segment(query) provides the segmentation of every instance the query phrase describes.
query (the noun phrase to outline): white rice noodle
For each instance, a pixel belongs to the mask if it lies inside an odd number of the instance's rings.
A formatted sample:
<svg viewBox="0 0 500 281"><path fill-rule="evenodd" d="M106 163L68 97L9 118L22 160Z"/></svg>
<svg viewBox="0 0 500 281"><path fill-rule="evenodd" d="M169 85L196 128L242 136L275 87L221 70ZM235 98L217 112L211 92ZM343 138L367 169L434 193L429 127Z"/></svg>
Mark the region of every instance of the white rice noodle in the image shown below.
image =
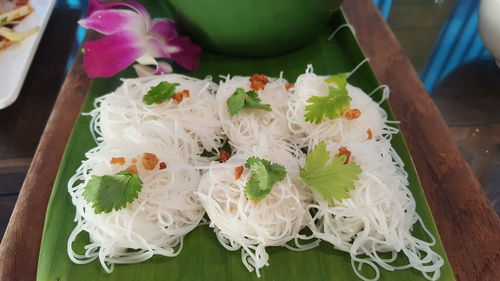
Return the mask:
<svg viewBox="0 0 500 281"><path fill-rule="evenodd" d="M371 130L373 138L378 140L383 139L389 139L392 134L397 133L397 129L387 125L387 113L374 101L359 88L347 84L347 90L349 95L352 99L350 109L358 109L362 112L360 117L352 120L348 120L343 116L333 120L324 117L321 123L317 124L305 121L305 107L310 104L306 101L312 96L327 96L329 84L324 81L329 76L319 76L311 72L313 68L308 68L308 70L297 79L294 89L294 93L288 101L287 119L289 120L289 128L295 136L295 142L302 147L310 147L321 140L328 140L338 142L350 142L355 141L359 142L367 140L368 136L367 129Z"/></svg>
<svg viewBox="0 0 500 281"><path fill-rule="evenodd" d="M230 116L227 105L227 99L234 93L237 88L242 88L246 91L250 90L250 84L249 77L236 76L232 78L228 76L225 80L220 82L217 94L217 100L218 112L224 133L227 135L233 146L240 147L248 147L258 144L262 139L273 140L282 140L289 139L291 131L288 128L286 115L287 107L287 102L291 92L284 87L287 81L282 78L269 78L269 82L263 90L259 90L258 94L263 104L269 104L273 111L267 111L259 109L244 109L234 116Z"/></svg>
<svg viewBox="0 0 500 281"><path fill-rule="evenodd" d="M176 141L185 146L184 140L186 136L195 140L197 153L201 153L205 149L209 151L219 148L222 141L221 127L217 112L215 96L217 85L211 81L210 77L203 80L177 74L168 74L166 75L123 80L123 84L113 92L96 99L95 108L90 114L92 116L91 129L97 142L112 141L122 138L127 134L126 128L135 128L147 125L156 127L153 131L159 134L166 127L173 127L169 132L174 134L163 141L168 145L172 145L169 141L179 135L184 135ZM151 88L163 81L180 84L175 91L189 90L191 96L185 98L179 103L171 99L160 104L147 105L143 102L143 98ZM152 137L164 137L164 135L152 135Z"/></svg>
<svg viewBox="0 0 500 281"><path fill-rule="evenodd" d="M364 280L377 280L380 274L379 267L391 271L400 269L413 268L420 271L428 280L437 280L440 275L440 268L444 262L442 258L430 248L437 242L424 225L420 217L415 210L415 201L408 187L407 173L404 169L402 161L387 141L376 141L372 140L361 143L343 143L352 153L351 160L358 164L363 170L355 184L355 189L350 192L350 197L330 206L319 194L315 193L316 203L310 204L307 208L313 216L309 226L315 236L329 242L338 249L350 253L351 257L352 267L357 276ZM426 232L429 242L414 237L411 233L413 226L417 224ZM405 255L409 261L408 265L398 266L391 264L400 254ZM374 276L368 277L360 273L363 265L373 268ZM330 142L326 145L331 154L337 153L340 144ZM382 258L379 253L392 253L390 258Z"/></svg>
<svg viewBox="0 0 500 281"><path fill-rule="evenodd" d="M68 190L71 196L72 202L76 207L76 215L75 220L77 225L69 237L67 244L68 255L72 261L78 264L83 264L98 259L105 270L110 273L116 264L137 263L148 259L155 255L171 257L178 255L182 247L183 236L189 232L198 225L204 214L203 206L194 194L198 185L200 174L197 170L179 170L174 167L187 165L173 152L174 148L167 149L153 144L144 143L139 146L109 146L102 144L86 153L86 159L68 183ZM138 198L123 209L106 213L96 214L91 204L86 201L83 197L84 188L92 175L100 175L116 173L131 165L134 157L137 161L138 174L143 182L143 186ZM141 164L141 157L144 152L155 153L159 160L167 163L167 170L145 170ZM88 232L91 242L84 246L85 254L81 253L82 249L73 249L73 243L81 232ZM113 164L109 162L112 157L124 157L127 161L126 165Z"/></svg>
<svg viewBox="0 0 500 281"><path fill-rule="evenodd" d="M206 211L219 241L226 249L233 251L241 249L242 262L249 271L255 271L260 276L259 270L270 263L265 247L282 246L295 251L307 250L318 246L318 240L303 244L303 240L322 239L350 254L353 270L362 280L378 280L381 268L391 271L408 268L419 270L428 280L438 280L444 260L430 248L437 243L415 210L415 201L408 187L408 176L399 157L388 142L396 130L379 104L389 96L386 85L373 90L371 94L383 87L382 101L375 102L359 88L347 84L348 95L352 98L351 107L361 110L361 116L353 121L343 117L314 124L303 119L310 96L324 96L328 94L327 77L314 74L311 66L298 78L293 88L286 90L284 78L273 79L258 93L263 103L272 105L272 112L256 109L245 109L235 116L229 116L226 102L237 88L250 89L249 77L228 77L217 87L209 78L202 80L174 74L125 80L117 90L96 100L92 115L91 130L99 146L86 153L86 159L68 183L68 189L76 209L76 227L68 240L68 253L72 261L81 264L98 259L107 272L112 272L114 264L141 262L157 254L173 258L180 252L184 235L198 225ZM304 148L312 149L319 141L326 141L330 154L336 154L340 146L346 146L352 153L351 159L361 167L362 171L349 198L331 205L301 182L299 172L305 161ZM134 158L140 160L144 152L153 153L168 165L166 170L145 171L139 163L138 172L144 184L138 198L123 209L106 214L96 214L82 194L91 176L115 173L126 168ZM241 166L253 155L285 166L288 176L277 183L263 200L255 202L246 198L243 190L251 172L246 167L240 179L235 179L234 168ZM170 100L161 104L145 105L142 99L149 89L162 81L181 84L176 91L188 89L191 95L180 103ZM234 154L226 163L215 163L198 155L204 150L217 150L227 137L234 149ZM72 246L81 232L89 232L90 243L84 246L85 254ZM418 223L430 242L412 236L412 229ZM401 253L408 257L408 265L398 266L392 264ZM123 166L109 164L112 157L126 157L127 163ZM367 277L361 273L363 265L369 266L375 274ZM305 236L298 233L308 225L313 235ZM390 253L388 258L381 257L379 253ZM368 129L373 135L368 141Z"/></svg>
<svg viewBox="0 0 500 281"><path fill-rule="evenodd" d="M262 145L246 151L240 150L237 154L232 156L226 164L231 164L235 167L243 165L249 157L255 156L286 166L287 174L285 180L275 183L270 193L262 200L257 202L247 199L244 193L244 187L250 175L249 169L245 168L240 179L235 180L234 168L216 168L208 170L201 178L197 193L210 219L210 226L213 227L220 243L227 249L233 251L241 249L243 263L250 272L254 270L260 278L260 268L268 265L268 255L265 248L271 246L282 246L289 241L300 238L299 231L307 224L306 217L305 204L312 202L311 192L304 187L298 176L298 162L290 153L280 148L266 147ZM295 250L305 250L315 247L317 243L302 245L297 244Z"/></svg>

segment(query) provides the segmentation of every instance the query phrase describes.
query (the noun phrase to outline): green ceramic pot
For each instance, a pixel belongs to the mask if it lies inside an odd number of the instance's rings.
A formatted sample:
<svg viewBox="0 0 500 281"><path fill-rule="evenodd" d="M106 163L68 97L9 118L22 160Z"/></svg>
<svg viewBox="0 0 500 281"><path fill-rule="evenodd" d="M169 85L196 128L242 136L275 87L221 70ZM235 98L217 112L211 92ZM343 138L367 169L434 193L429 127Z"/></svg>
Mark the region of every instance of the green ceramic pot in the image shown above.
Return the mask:
<svg viewBox="0 0 500 281"><path fill-rule="evenodd" d="M296 49L312 41L321 31L330 16L340 5L341 0L160 0L166 2L174 12L174 16L180 29L189 36L198 44L206 49L231 55L258 57L276 55Z"/></svg>

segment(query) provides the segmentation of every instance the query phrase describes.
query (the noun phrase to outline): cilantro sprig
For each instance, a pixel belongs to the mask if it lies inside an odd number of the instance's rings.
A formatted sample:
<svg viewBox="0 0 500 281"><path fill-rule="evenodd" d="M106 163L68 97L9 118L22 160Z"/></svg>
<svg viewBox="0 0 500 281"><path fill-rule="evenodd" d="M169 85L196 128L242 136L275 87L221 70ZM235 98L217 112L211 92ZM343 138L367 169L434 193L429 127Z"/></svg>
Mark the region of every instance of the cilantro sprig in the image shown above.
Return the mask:
<svg viewBox="0 0 500 281"><path fill-rule="evenodd" d="M329 91L327 96L312 96L306 101L310 104L305 107L306 112L304 116L306 121L318 124L322 121L325 116L332 120L341 116L349 109L351 100L346 89L348 73L339 73L328 78L324 81L330 84L334 84L338 87L329 86L328 91Z"/></svg>
<svg viewBox="0 0 500 281"><path fill-rule="evenodd" d="M313 148L314 149L307 154L305 166L300 172L300 176L303 182L314 190L320 193L322 196L328 203L333 204L335 200L340 201L343 199L349 198L349 191L355 188L354 184L362 170L358 165L352 162L344 164L347 156L342 154L341 156L335 155L328 164L330 158L330 153L326 150L326 146L325 142L321 142Z"/></svg>
<svg viewBox="0 0 500 281"><path fill-rule="evenodd" d="M113 210L119 210L126 207L127 203L131 203L138 198L139 191L141 191L143 182L137 174L126 171L122 171L114 174L99 176L92 176L92 177L84 188L83 196L86 201L93 204L92 205L96 214L103 213L109 213Z"/></svg>
<svg viewBox="0 0 500 281"><path fill-rule="evenodd" d="M347 78L348 78L350 74L349 72L344 72L346 73L339 73L335 75L331 76L326 79L325 80L326 83L331 84L335 84L340 89L346 89L347 83Z"/></svg>
<svg viewBox="0 0 500 281"><path fill-rule="evenodd" d="M227 103L229 114L233 116L239 113L242 109L246 108L251 109L251 108L256 109L261 109L267 111L271 111L271 106L267 104L262 104L261 100L259 97L257 92L253 91L246 91L241 88L237 88L233 94L227 99Z"/></svg>
<svg viewBox="0 0 500 281"><path fill-rule="evenodd" d="M162 81L157 85L151 88L143 98L143 102L148 105L151 105L155 103L160 103L169 99L173 97L176 92L176 90L175 92L176 87L180 85L179 83L171 83L164 81Z"/></svg>
<svg viewBox="0 0 500 281"><path fill-rule="evenodd" d="M256 157L251 157L246 160L245 167L250 169L251 174L249 179L246 184L244 190L245 195L248 199L255 200L261 200L265 198L270 192L274 184L284 179L286 175L286 171L285 167L279 164L273 163L267 160Z"/></svg>

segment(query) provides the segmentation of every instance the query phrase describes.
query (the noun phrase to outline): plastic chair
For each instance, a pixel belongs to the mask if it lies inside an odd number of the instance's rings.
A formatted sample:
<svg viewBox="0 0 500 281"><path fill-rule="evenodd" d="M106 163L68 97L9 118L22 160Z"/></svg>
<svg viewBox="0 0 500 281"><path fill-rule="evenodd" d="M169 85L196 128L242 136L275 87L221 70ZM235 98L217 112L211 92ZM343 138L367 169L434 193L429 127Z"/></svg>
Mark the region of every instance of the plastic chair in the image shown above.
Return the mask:
<svg viewBox="0 0 500 281"><path fill-rule="evenodd" d="M484 47L479 35L478 28L478 11L480 0L460 0L457 4L445 23L442 27L433 49L431 56L425 69L420 73L420 77L427 91L430 93L434 90L435 86L454 69L464 63L478 58L491 57L491 55Z"/></svg>
<svg viewBox="0 0 500 281"><path fill-rule="evenodd" d="M382 15L385 19L387 19L390 13L390 11L392 4L392 0L374 0L375 5L378 7Z"/></svg>

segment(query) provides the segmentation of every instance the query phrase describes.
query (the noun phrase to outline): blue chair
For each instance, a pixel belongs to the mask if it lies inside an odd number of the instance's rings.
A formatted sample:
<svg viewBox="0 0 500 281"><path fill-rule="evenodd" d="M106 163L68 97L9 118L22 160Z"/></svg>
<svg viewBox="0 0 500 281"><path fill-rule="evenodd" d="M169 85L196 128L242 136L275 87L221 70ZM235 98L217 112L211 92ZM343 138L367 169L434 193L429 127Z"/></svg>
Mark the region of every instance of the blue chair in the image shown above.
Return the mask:
<svg viewBox="0 0 500 281"><path fill-rule="evenodd" d="M431 93L439 82L458 66L474 59L491 57L491 54L484 48L477 29L478 23L478 12L480 0L459 0L454 9L441 29L433 49L431 56L425 69L420 73L420 77L427 91ZM393 0L374 0L374 2L379 8L382 14L387 20Z"/></svg>
<svg viewBox="0 0 500 281"><path fill-rule="evenodd" d="M448 19L442 27L439 35L434 46L434 48L426 68L420 73L420 77L427 91L431 94L437 84L450 73L453 69L466 62L479 58L491 57L491 55L484 47L480 38L478 30L478 12L480 0L460 0L455 7Z"/></svg>
<svg viewBox="0 0 500 281"><path fill-rule="evenodd" d="M79 47L83 41L86 31L83 27L79 26L77 27L75 43L73 45L72 50L67 62L66 69L66 74L70 69ZM84 17L84 14L87 9L88 4L88 0L58 0L56 4L56 8L65 8L78 9L82 11L82 17Z"/></svg>
<svg viewBox="0 0 500 281"><path fill-rule="evenodd" d="M382 15L385 19L387 19L390 13L390 11L392 4L392 0L374 0L375 5L378 7Z"/></svg>

